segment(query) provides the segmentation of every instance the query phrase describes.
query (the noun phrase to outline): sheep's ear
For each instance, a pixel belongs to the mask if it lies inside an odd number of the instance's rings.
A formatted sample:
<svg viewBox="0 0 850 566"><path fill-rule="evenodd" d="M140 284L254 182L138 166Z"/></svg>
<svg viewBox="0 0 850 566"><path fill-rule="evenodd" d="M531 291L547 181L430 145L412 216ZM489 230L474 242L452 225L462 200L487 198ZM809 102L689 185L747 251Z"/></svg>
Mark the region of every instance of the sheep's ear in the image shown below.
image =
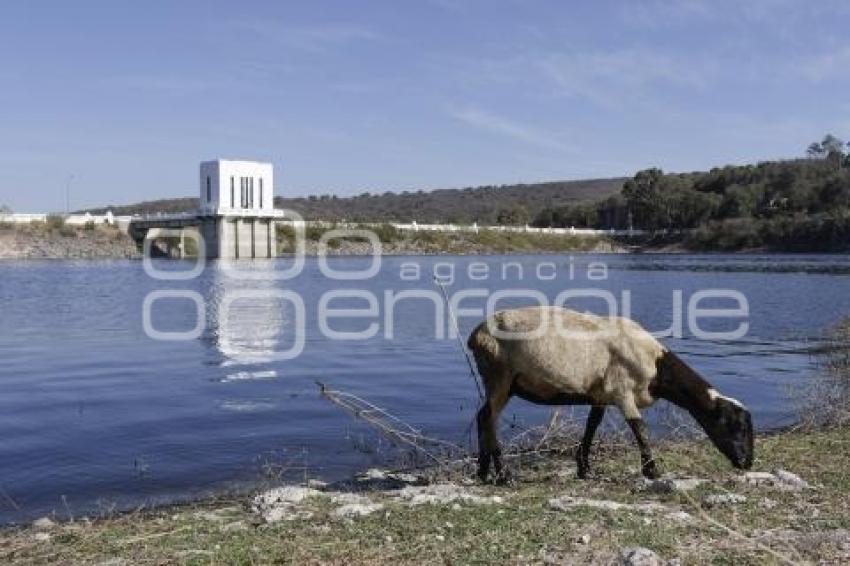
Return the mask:
<svg viewBox="0 0 850 566"><path fill-rule="evenodd" d="M740 409L745 409L744 405L737 400L733 398L722 395L713 388L709 388L708 393L709 397L714 404L715 408L719 408L724 406L724 402L732 405Z"/></svg>

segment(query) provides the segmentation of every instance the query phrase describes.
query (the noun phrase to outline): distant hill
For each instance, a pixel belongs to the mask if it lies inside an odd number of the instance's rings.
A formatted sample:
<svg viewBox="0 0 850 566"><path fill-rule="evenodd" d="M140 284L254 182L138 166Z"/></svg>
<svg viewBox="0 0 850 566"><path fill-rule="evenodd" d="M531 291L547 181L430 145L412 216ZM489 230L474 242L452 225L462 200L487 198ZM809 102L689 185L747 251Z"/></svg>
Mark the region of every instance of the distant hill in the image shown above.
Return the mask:
<svg viewBox="0 0 850 566"><path fill-rule="evenodd" d="M275 207L295 210L307 220L389 221L429 223L470 223L476 221L482 224L526 224L545 208L560 208L603 198L620 192L626 179L622 178L601 179L447 189L428 191L406 191L399 193L387 192L380 194L365 193L350 197L327 195L293 198L276 197ZM128 205L102 207L88 210L93 213L103 213L108 209L118 215L189 211L197 209L197 198L187 197L149 201Z"/></svg>

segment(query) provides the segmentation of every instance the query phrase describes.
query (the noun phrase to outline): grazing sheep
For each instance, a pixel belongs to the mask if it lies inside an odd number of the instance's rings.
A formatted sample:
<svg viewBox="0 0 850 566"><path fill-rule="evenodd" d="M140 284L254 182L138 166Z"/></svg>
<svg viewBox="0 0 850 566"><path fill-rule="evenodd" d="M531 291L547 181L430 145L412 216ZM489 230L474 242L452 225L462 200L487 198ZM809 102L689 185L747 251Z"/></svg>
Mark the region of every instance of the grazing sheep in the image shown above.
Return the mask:
<svg viewBox="0 0 850 566"><path fill-rule="evenodd" d="M719 393L692 369L635 322L619 317L606 318L555 307L529 307L498 312L481 323L471 334L467 344L473 353L485 387L486 398L477 416L479 447L479 477L486 481L492 459L498 481L507 480L507 474L502 465L495 425L502 410L513 395L538 404L558 405L591 404L584 435L576 455L579 478L585 478L589 468L589 453L594 435L608 405L614 405L622 412L634 435L641 454L643 476L654 479L660 475L651 453L647 432L640 410L663 398L688 411L702 427L716 447L738 468L749 469L753 459L753 429L751 415L741 403Z"/></svg>

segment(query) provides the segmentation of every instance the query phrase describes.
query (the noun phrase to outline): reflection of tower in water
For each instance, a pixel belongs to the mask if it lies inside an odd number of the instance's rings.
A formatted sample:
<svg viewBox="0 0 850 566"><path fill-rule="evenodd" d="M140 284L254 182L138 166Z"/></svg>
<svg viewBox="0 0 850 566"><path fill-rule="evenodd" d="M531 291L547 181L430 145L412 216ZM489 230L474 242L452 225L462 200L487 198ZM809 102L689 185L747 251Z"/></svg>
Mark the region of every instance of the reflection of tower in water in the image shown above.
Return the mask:
<svg viewBox="0 0 850 566"><path fill-rule="evenodd" d="M281 299L275 281L257 277L249 279L234 277L231 269L225 269L220 262L215 262L207 268L210 275L207 297L208 313L208 339L223 358L221 366L264 364L278 359L277 354L292 342L295 329L291 303ZM263 273L273 271L273 261L246 262L242 261L238 268L261 277Z"/></svg>

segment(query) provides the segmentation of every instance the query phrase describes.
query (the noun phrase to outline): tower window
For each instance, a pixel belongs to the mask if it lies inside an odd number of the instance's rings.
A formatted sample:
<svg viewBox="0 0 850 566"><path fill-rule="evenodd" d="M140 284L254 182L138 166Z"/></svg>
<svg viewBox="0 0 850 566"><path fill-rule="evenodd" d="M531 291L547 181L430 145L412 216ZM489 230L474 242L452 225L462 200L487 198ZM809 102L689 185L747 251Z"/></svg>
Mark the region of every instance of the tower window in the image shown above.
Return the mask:
<svg viewBox="0 0 850 566"><path fill-rule="evenodd" d="M206 198L207 202L211 202L211 180L210 176L206 176Z"/></svg>

